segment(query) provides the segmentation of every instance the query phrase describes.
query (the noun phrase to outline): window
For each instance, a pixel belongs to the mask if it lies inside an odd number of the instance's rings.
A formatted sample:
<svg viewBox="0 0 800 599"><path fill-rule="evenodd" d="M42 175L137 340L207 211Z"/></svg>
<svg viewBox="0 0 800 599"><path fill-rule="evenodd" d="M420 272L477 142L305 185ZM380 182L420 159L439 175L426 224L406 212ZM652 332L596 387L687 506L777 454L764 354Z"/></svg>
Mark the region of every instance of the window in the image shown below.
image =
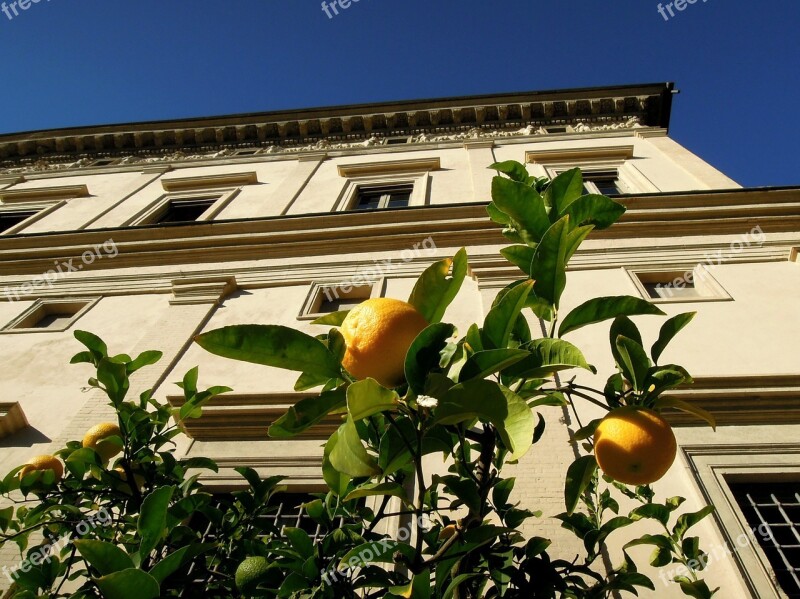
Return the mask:
<svg viewBox="0 0 800 599"><path fill-rule="evenodd" d="M393 145L408 144L411 140L411 136L399 136L397 137L392 137L386 138L386 145Z"/></svg>
<svg viewBox="0 0 800 599"><path fill-rule="evenodd" d="M627 192L626 188L620 181L619 175L616 169L599 171L588 171L583 173L584 181L584 191L588 194L598 194L608 196L616 196Z"/></svg>
<svg viewBox="0 0 800 599"><path fill-rule="evenodd" d="M7 437L28 426L28 422L22 409L18 402L12 403L0 403L0 439Z"/></svg>
<svg viewBox="0 0 800 599"><path fill-rule="evenodd" d="M16 319L4 327L0 332L4 333L27 332L58 332L65 331L93 305L98 300L75 300L69 299L43 300L39 299L31 307Z"/></svg>
<svg viewBox="0 0 800 599"><path fill-rule="evenodd" d="M715 279L709 269L701 264L693 268L683 269L659 270L655 269L629 270L628 273L643 298L650 300L657 303L668 302L724 301L733 299Z"/></svg>
<svg viewBox="0 0 800 599"><path fill-rule="evenodd" d="M393 185L370 187L359 187L356 194L356 199L350 210L359 211L406 207L409 205L413 188L413 184L401 184L397 185Z"/></svg>
<svg viewBox="0 0 800 599"><path fill-rule="evenodd" d="M371 297L379 297L383 284L382 280L375 282L353 284L349 283L335 284L316 283L312 285L311 290L297 319L314 319L335 312L350 310Z"/></svg>
<svg viewBox="0 0 800 599"><path fill-rule="evenodd" d="M800 483L788 483L742 482L730 484L731 490L750 527L758 532L755 537L773 569L779 586L792 599L800 598Z"/></svg>
<svg viewBox="0 0 800 599"><path fill-rule="evenodd" d="M24 210L5 210L0 212L0 234L10 232L28 219L37 214L38 211Z"/></svg>
<svg viewBox="0 0 800 599"><path fill-rule="evenodd" d="M166 204L164 211L157 218L156 222L160 224L169 223L180 223L193 222L199 220L214 204L218 198L202 198L200 199L178 200L172 200Z"/></svg>

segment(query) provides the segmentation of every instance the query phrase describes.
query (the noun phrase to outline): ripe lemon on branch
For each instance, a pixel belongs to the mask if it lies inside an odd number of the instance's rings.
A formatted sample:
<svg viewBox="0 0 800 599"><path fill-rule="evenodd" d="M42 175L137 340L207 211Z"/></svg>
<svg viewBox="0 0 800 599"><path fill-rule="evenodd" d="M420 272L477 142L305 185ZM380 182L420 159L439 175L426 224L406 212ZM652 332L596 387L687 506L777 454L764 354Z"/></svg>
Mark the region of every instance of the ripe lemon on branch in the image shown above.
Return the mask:
<svg viewBox="0 0 800 599"><path fill-rule="evenodd" d="M597 463L604 473L617 481L631 485L640 485L651 484L664 476L674 462L677 451L677 443L670 425L656 412L645 407L630 406L613 410L600 423L595 431L594 442L594 450Z"/></svg>
<svg viewBox="0 0 800 599"><path fill-rule="evenodd" d="M95 450L105 463L122 451L122 447L117 443L105 439L116 436L121 436L121 431L118 425L113 423L100 423L88 430L83 439L82 444L84 448L90 448Z"/></svg>
<svg viewBox="0 0 800 599"><path fill-rule="evenodd" d="M64 471L63 465L59 459L52 455L41 455L33 458L25 465L19 473L20 479L35 471L45 471L50 470L54 471L56 483L63 477Z"/></svg>
<svg viewBox="0 0 800 599"><path fill-rule="evenodd" d="M342 363L346 370L357 379L373 378L382 385L390 388L400 385L404 379L404 368L406 353L417 335L429 325L426 319L410 304L400 300L388 298L376 298L367 300L351 310L341 325L341 333L346 344L346 350Z"/></svg>

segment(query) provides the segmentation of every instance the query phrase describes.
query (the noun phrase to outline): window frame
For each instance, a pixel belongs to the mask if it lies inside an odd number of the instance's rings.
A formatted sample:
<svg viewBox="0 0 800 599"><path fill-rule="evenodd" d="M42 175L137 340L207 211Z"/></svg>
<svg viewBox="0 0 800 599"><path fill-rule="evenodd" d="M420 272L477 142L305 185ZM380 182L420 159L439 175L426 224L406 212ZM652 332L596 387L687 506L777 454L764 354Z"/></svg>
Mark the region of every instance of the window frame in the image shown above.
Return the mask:
<svg viewBox="0 0 800 599"><path fill-rule="evenodd" d="M211 221L225 209L240 192L242 188L219 189L195 190L183 192L168 192L162 195L133 217L124 222L121 226L144 226L160 224L159 219L164 216L173 202L206 200L213 199L212 205L196 220L183 223L168 223L172 226L179 226L189 224L193 222L204 222Z"/></svg>
<svg viewBox="0 0 800 599"><path fill-rule="evenodd" d="M92 298L39 298L19 315L0 329L0 334L56 333L60 333L68 330L93 307L100 301L99 297ZM48 307L59 305L77 306L77 308L68 320L58 327L46 327L24 326L40 312L45 312L34 322L39 322L42 317L46 316Z"/></svg>
<svg viewBox="0 0 800 599"><path fill-rule="evenodd" d="M659 268L623 268L641 297L654 304L706 302L713 301L733 301L734 299L714 277L710 269L700 265L696 265L684 269L679 266ZM668 282L685 277L685 273L693 273L692 278L697 295L677 295L673 297L652 297L645 284L657 282L652 279L665 277Z"/></svg>
<svg viewBox="0 0 800 599"><path fill-rule="evenodd" d="M364 300L382 297L385 285L385 277L380 277L370 280L348 281L332 282L313 282L298 314L297 320L314 320L334 312L321 312L320 309L323 303L326 290L348 288L352 291L342 291L347 295L352 294L354 289L360 289L369 288L369 294L365 294Z"/></svg>
<svg viewBox="0 0 800 599"><path fill-rule="evenodd" d="M785 597L772 574L772 567L766 555L757 542L738 543L751 529L745 515L740 508L729 482L777 482L800 481L800 444L793 443L781 444L756 445L688 445L681 448L690 465L705 501L716 508L714 515L718 530L728 548L732 549L731 557L742 581L755 597L780 599Z"/></svg>
<svg viewBox="0 0 800 599"><path fill-rule="evenodd" d="M391 185L358 185L353 205L349 209L349 211L366 212L366 211L377 210L391 209L392 193L382 193L377 207L373 209L368 209L360 208L362 193L385 190L406 191L409 193L409 199L407 205L402 207L407 207L411 205L411 197L414 192L414 188L413 184L395 184Z"/></svg>
<svg viewBox="0 0 800 599"><path fill-rule="evenodd" d="M66 204L66 200L56 200L54 201L38 201L0 202L0 213L5 212L15 213L22 212L31 212L30 216L24 220L9 228L0 232L0 237L18 234L28 227L50 214L62 206Z"/></svg>

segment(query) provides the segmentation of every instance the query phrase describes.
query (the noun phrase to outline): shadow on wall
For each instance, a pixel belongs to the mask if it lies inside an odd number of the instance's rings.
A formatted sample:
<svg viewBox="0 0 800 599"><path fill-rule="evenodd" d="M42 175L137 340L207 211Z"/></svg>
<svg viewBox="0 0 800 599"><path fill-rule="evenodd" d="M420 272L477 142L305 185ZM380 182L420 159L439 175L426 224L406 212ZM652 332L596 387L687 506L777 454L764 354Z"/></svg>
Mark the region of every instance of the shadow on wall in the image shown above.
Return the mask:
<svg viewBox="0 0 800 599"><path fill-rule="evenodd" d="M30 447L36 444L48 443L53 441L37 429L29 426L4 439L0 440L0 448L25 447Z"/></svg>

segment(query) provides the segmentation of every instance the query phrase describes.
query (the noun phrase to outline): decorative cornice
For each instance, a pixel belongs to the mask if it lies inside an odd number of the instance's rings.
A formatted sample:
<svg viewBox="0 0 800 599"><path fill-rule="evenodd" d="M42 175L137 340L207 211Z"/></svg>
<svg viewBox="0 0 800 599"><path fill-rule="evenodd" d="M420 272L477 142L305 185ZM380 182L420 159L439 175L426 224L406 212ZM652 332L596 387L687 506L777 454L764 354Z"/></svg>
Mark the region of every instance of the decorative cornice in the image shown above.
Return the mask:
<svg viewBox="0 0 800 599"><path fill-rule="evenodd" d="M28 422L22 409L18 402L12 403L0 403L0 439L9 436L22 429L28 426Z"/></svg>
<svg viewBox="0 0 800 599"><path fill-rule="evenodd" d="M716 419L718 425L792 424L800 423L800 374L779 375L725 376L696 378L694 384L668 392L665 396L677 398L709 411ZM703 426L704 422L689 414L675 410L666 410L663 415L672 424L684 426Z"/></svg>
<svg viewBox="0 0 800 599"><path fill-rule="evenodd" d="M306 393L270 394L247 395L239 394L225 394L216 397L204 404L201 417L182 421L179 424L188 437L201 441L238 440L248 439L269 440L267 433L269 426L284 414L289 408L302 399L317 395ZM341 425L341 416L331 415L294 438L302 440L325 440ZM186 402L182 396L168 396L167 399L171 406L179 410Z"/></svg>
<svg viewBox="0 0 800 599"><path fill-rule="evenodd" d="M50 187L28 188L13 190L9 189L0 191L0 202L5 203L9 203L71 199L79 197L87 197L91 195L86 185L69 185L67 186L56 186Z"/></svg>
<svg viewBox="0 0 800 599"><path fill-rule="evenodd" d="M624 87L540 92L325 108L175 121L99 126L13 134L0 136L0 171L10 174L158 162L172 162L233 156L240 150L256 150L264 154L289 154L386 145L391 137L407 136L413 144L449 141L541 135L553 135L547 128L557 127L578 133L667 126L671 103L671 83Z"/></svg>
<svg viewBox="0 0 800 599"><path fill-rule="evenodd" d="M164 190L170 192L200 189L208 189L218 187L235 187L249 185L258 183L257 173L253 171L248 172L234 173L188 177L161 178L161 182Z"/></svg>
<svg viewBox="0 0 800 599"><path fill-rule="evenodd" d="M429 158L387 161L338 165L338 174L343 177L355 177L379 174L418 172L425 172L441 169L441 162L439 156Z"/></svg>

